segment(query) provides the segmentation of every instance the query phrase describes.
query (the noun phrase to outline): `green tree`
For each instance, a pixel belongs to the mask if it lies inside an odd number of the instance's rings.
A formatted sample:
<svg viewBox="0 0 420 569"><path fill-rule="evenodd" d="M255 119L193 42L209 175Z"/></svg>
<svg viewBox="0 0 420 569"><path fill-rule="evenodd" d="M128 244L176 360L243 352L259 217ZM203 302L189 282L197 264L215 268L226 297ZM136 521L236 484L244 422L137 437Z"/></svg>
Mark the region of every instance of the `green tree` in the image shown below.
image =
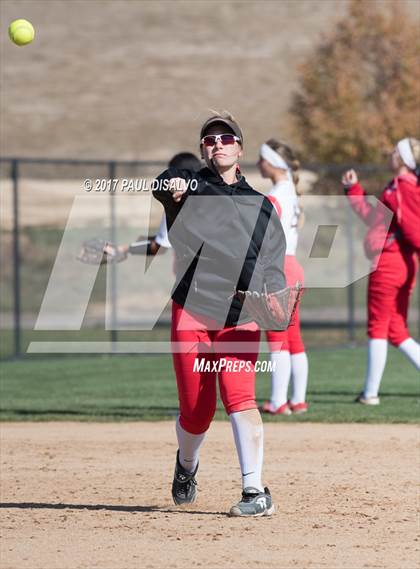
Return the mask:
<svg viewBox="0 0 420 569"><path fill-rule="evenodd" d="M383 161L383 151L389 149L401 138L408 136L418 136L420 123L420 75L418 22L412 20L409 13L399 0L392 0L380 6L373 0L352 0L349 7L349 14L337 24L333 32L323 39L315 51L302 66L299 90L294 94L291 109L298 140L307 159L328 162L365 162L377 163Z"/></svg>

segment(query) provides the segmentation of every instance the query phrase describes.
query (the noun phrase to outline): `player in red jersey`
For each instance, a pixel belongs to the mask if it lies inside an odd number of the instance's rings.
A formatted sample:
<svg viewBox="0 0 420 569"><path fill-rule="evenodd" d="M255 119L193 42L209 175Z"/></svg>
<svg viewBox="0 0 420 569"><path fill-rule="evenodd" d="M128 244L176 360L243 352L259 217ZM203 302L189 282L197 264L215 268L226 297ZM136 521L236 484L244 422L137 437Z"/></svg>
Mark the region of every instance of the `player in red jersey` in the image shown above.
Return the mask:
<svg viewBox="0 0 420 569"><path fill-rule="evenodd" d="M347 171L343 176L342 181L347 195L353 208L369 227L365 240L365 252L376 268L369 276L368 289L368 349L367 368L363 391L355 401L364 404L377 406L380 402L378 393L386 362L388 342L398 348L416 368L420 370L420 345L410 336L407 325L407 317L410 295L414 287L418 263L417 254L420 249L419 221L420 217L420 189L419 184L420 142L414 138L400 140L390 155L389 165L394 175L393 180L383 190L380 201L395 213L387 231L384 221L383 208L378 207L374 208L366 199L366 194L354 170Z"/></svg>

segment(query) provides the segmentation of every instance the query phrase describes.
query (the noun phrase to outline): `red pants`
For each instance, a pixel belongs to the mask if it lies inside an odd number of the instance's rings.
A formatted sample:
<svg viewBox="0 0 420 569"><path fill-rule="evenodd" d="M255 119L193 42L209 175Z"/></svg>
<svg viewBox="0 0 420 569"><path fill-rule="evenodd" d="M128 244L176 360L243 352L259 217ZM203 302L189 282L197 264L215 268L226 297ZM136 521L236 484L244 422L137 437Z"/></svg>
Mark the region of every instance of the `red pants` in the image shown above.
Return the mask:
<svg viewBox="0 0 420 569"><path fill-rule="evenodd" d="M305 349L301 335L299 313L299 305L298 305L293 319L294 323L285 331L267 331L266 336L271 352L283 350L288 351L292 354L302 353ZM285 261L284 268L286 279L286 284L291 287L298 281L303 284L304 282L304 276L303 269L296 259L294 255L285 255Z"/></svg>
<svg viewBox="0 0 420 569"><path fill-rule="evenodd" d="M415 285L415 279L417 267L417 260L415 255L411 253L402 253L398 251L382 251L376 270L370 274L368 286L368 337L376 339L387 339L396 347L410 336L407 327L407 319L409 300L410 295Z"/></svg>
<svg viewBox="0 0 420 569"><path fill-rule="evenodd" d="M173 350L173 359L176 376L180 409L180 424L188 433L199 434L204 432L208 429L216 409L216 379L218 375L221 398L227 414L257 408L255 400L255 363L258 357L260 332L255 323L219 330L210 330L206 327L211 323L205 317L185 311L181 306L173 301L172 310L171 342L176 342L177 350ZM225 366L218 371L194 369L194 362L202 359L211 367L219 365L222 359ZM252 343L249 353L242 353L234 347L223 345L225 343ZM185 329L188 322L192 322L190 329ZM182 317L182 329L177 329Z"/></svg>

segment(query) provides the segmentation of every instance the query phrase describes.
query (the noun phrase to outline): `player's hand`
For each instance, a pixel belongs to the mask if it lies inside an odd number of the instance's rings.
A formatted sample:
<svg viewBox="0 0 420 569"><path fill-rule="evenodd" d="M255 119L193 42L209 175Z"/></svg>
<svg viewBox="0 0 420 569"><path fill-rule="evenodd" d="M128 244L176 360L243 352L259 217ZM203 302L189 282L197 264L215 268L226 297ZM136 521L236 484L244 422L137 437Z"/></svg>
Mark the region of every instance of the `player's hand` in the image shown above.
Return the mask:
<svg viewBox="0 0 420 569"><path fill-rule="evenodd" d="M122 254L127 254L129 250L129 246L128 244L118 245L117 248L118 252Z"/></svg>
<svg viewBox="0 0 420 569"><path fill-rule="evenodd" d="M109 243L107 243L104 247L103 252L112 257L113 256L120 254L126 254L128 251L128 246L123 245L115 246Z"/></svg>
<svg viewBox="0 0 420 569"><path fill-rule="evenodd" d="M182 200L183 195L187 190L187 185L185 179L179 177L177 178L171 178L169 185L169 190L172 194L173 200L178 203Z"/></svg>
<svg viewBox="0 0 420 569"><path fill-rule="evenodd" d="M281 306L278 300L275 295L272 295L268 294L267 297L267 304L269 308L269 309L276 320L280 322L284 321L288 316L285 312L284 308Z"/></svg>
<svg viewBox="0 0 420 569"><path fill-rule="evenodd" d="M114 260L118 262L126 259L128 252L128 245L122 245L116 246L111 243L106 243L103 249L104 254Z"/></svg>
<svg viewBox="0 0 420 569"><path fill-rule="evenodd" d="M350 187L357 183L358 183L358 177L356 171L353 169L351 169L344 173L342 177L342 184L346 187Z"/></svg>

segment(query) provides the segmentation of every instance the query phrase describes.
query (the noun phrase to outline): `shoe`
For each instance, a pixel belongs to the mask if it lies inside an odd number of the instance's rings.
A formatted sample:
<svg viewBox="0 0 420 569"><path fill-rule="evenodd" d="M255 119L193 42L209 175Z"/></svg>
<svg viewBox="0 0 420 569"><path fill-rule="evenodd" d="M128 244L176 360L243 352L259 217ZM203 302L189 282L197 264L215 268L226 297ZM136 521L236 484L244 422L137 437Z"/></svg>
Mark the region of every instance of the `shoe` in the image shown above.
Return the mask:
<svg viewBox="0 0 420 569"><path fill-rule="evenodd" d="M365 405L370 405L375 406L380 404L380 399L378 396L366 397L363 392L362 393L358 395L354 402L359 403Z"/></svg>
<svg viewBox="0 0 420 569"><path fill-rule="evenodd" d="M265 401L263 405L260 407L260 411L264 413L266 413L274 415L290 415L291 413L288 402L285 403L279 407L278 408L274 407L271 401Z"/></svg>
<svg viewBox="0 0 420 569"><path fill-rule="evenodd" d="M261 413L272 413L272 405L270 401L265 401L259 409Z"/></svg>
<svg viewBox="0 0 420 569"><path fill-rule="evenodd" d="M172 487L172 494L173 500L176 505L181 505L195 502L197 491L196 487L197 485L195 478L198 468L198 464L193 473L186 471L179 462L179 449L176 456L176 462L174 476Z"/></svg>
<svg viewBox="0 0 420 569"><path fill-rule="evenodd" d="M239 502L230 509L230 516L239 517L254 517L269 516L273 514L275 510L275 508L272 502L272 498L268 488L264 488L264 492L259 492L255 487L248 487L243 490L241 501Z"/></svg>
<svg viewBox="0 0 420 569"><path fill-rule="evenodd" d="M307 403L305 402L298 403L294 404L290 401L289 400L288 405L290 409L293 414L300 414L305 413L307 412L309 407Z"/></svg>

